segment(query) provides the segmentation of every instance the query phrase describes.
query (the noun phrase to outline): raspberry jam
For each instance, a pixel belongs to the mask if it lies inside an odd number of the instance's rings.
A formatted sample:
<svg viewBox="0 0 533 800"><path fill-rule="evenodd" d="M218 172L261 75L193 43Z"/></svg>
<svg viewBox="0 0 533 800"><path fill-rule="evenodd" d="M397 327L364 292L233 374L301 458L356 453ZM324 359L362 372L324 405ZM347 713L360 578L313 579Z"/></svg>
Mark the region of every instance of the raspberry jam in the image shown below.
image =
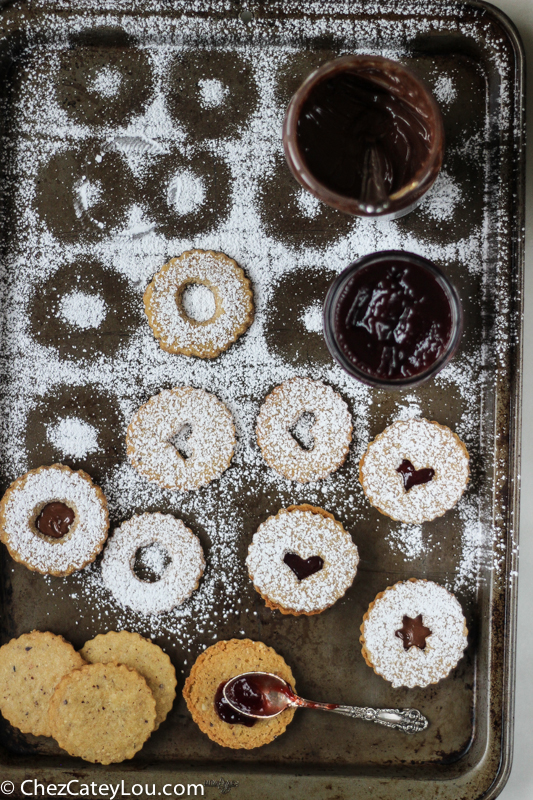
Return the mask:
<svg viewBox="0 0 533 800"><path fill-rule="evenodd" d="M223 691L227 681L223 681L219 686L216 693L214 702L216 713L221 720L229 724L240 724L251 728L257 720L253 718L240 713L234 709L232 707L226 700L223 694Z"/></svg>
<svg viewBox="0 0 533 800"><path fill-rule="evenodd" d="M298 554L292 553L286 553L283 560L285 564L289 567L296 576L299 581L304 580L322 569L325 561L319 556L312 556L306 559L301 558Z"/></svg>
<svg viewBox="0 0 533 800"><path fill-rule="evenodd" d="M435 474L434 468L423 468L417 471L408 459L403 459L399 467L395 470L402 475L405 491L408 492L412 487L426 483L432 480Z"/></svg>
<svg viewBox="0 0 533 800"><path fill-rule="evenodd" d="M421 382L441 369L453 355L460 341L462 316L460 303L454 288L437 266L419 256L398 251L389 251L365 257L351 265L337 279L329 290L324 309L324 329L329 350L347 371L364 382L384 387L412 385Z"/></svg>

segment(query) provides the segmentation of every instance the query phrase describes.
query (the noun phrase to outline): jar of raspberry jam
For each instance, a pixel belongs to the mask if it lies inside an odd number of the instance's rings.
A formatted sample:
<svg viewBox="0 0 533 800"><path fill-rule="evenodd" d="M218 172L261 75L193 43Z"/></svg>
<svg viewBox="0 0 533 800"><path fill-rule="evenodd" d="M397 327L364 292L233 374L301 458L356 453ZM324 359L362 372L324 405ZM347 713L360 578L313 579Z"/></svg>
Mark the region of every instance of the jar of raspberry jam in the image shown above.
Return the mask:
<svg viewBox="0 0 533 800"><path fill-rule="evenodd" d="M422 383L439 372L455 354L462 334L462 309L457 291L439 267L423 257L401 251L385 251L366 256L354 262L337 277L328 291L324 306L324 333L329 352L349 374L367 384L383 388L406 388Z"/></svg>

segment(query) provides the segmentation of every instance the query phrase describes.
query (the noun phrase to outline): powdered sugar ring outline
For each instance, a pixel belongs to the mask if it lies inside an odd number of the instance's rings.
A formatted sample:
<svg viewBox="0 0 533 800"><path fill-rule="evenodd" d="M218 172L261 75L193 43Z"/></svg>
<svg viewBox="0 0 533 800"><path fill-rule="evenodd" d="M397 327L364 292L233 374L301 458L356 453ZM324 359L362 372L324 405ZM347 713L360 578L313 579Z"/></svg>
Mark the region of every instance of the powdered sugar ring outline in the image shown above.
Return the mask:
<svg viewBox="0 0 533 800"><path fill-rule="evenodd" d="M200 540L181 520L167 514L145 512L141 515L137 515L124 522L115 530L106 547L102 561L102 581L118 602L139 613L148 614L157 614L168 611L181 604L194 592L205 569L205 560ZM137 550L156 543L166 550L171 560L160 579L153 583L141 581L133 571Z"/></svg>

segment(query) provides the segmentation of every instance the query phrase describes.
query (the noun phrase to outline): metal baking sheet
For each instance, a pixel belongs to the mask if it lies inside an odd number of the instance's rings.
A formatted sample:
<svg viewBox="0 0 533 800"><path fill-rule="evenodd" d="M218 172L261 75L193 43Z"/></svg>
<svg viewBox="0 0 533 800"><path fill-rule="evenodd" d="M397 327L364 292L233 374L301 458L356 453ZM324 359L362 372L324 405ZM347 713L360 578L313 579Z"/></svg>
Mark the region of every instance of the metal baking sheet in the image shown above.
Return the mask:
<svg viewBox="0 0 533 800"><path fill-rule="evenodd" d="M352 704L419 707L432 723L425 734L413 738L351 720L301 712L279 740L255 751L229 751L210 742L194 725L179 694L171 715L132 762L101 768L67 757L52 740L22 735L2 720L0 770L20 794L21 780L124 783L124 792L137 785L201 784L207 798L228 789L234 797L419 798L494 798L506 779L511 753L520 400L523 177L523 56L517 34L503 15L483 3L355 3L273 2L243 8L233 2L58 2L5 3L0 32L2 255L1 488L28 469L59 461L87 470L108 495L113 525L139 512L160 510L178 515L202 538L208 566L200 589L182 609L156 618L126 612L101 585L98 564L67 579L45 578L13 563L2 547L2 642L34 628L62 634L77 646L98 633L125 627L153 637L174 659L181 685L198 653L218 639L247 636L270 644L290 663L303 696ZM417 211L392 223L353 220L313 202L296 186L282 160L280 136L284 107L306 73L333 56L353 52L381 53L410 66L432 89L443 110L447 144L443 171L431 194ZM331 362L320 331L319 308L331 279L358 255L391 247L412 250L435 260L457 285L465 310L465 331L458 355L436 380L409 392L381 392L351 381ZM298 501L323 506L344 523L360 550L361 564L355 582L341 602L317 617L289 618L267 610L246 576L244 560L250 539L263 518ZM164 261L192 247L224 251L239 262L253 282L257 314L250 332L213 362L168 355L159 350L144 319L141 293ZM357 482L357 463L369 440L395 419L414 415L435 419L460 433L472 456L472 481L459 505L442 518L418 527L395 524L367 504ZM358 638L362 615L378 590L408 577L430 578L451 588L464 606L470 633L466 655L447 679L425 689L393 689L363 663ZM221 479L192 494L164 492L133 473L125 456L124 433L134 410L160 389L188 383L216 393L235 414L239 444L233 463ZM262 461L254 439L254 422L263 397L290 375L306 375L329 383L347 400L354 417L355 440L345 466L321 484L302 486L278 479Z"/></svg>

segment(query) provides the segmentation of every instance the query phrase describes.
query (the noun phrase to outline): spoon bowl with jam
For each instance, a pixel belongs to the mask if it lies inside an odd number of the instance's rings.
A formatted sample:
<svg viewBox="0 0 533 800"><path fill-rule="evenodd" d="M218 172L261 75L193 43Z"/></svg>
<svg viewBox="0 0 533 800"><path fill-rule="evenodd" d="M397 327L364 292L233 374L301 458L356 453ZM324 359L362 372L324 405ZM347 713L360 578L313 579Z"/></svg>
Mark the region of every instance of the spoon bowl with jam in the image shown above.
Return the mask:
<svg viewBox="0 0 533 800"><path fill-rule="evenodd" d="M417 709L376 709L315 702L300 698L288 683L275 674L263 672L251 672L237 675L224 684L221 699L237 714L245 720L271 719L290 707L308 708L329 711L351 717L373 722L411 734L423 731L428 726L428 721Z"/></svg>

